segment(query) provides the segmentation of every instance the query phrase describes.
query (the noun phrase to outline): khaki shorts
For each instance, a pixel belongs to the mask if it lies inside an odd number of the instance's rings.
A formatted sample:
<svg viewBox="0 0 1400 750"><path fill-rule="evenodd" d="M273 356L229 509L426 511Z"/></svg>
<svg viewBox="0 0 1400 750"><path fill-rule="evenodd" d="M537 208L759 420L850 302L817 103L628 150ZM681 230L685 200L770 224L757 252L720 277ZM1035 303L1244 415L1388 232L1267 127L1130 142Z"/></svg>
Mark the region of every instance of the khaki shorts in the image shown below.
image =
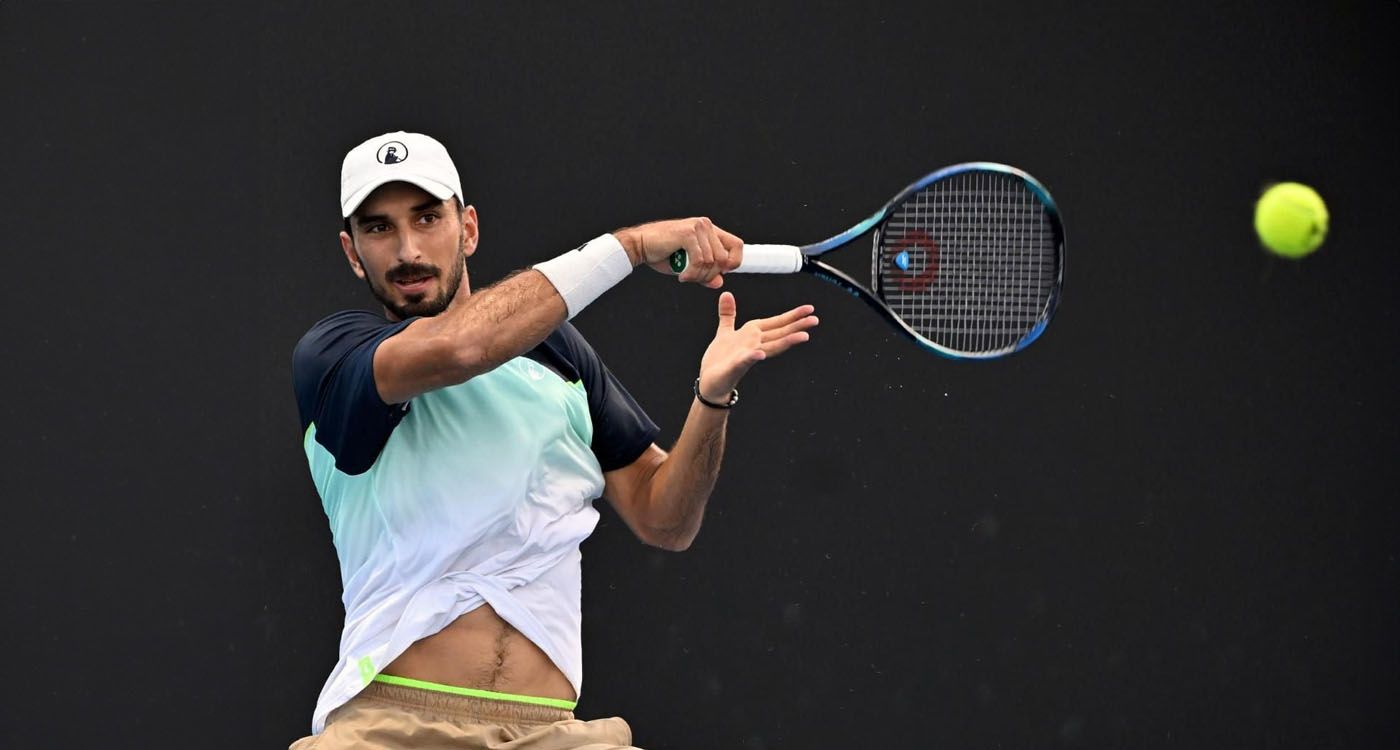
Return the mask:
<svg viewBox="0 0 1400 750"><path fill-rule="evenodd" d="M331 712L324 732L294 742L288 750L347 750L365 748L389 750L485 749L498 750L633 750L630 726L618 717L587 721L576 720L570 710L451 694L411 687L374 682L344 705Z"/></svg>

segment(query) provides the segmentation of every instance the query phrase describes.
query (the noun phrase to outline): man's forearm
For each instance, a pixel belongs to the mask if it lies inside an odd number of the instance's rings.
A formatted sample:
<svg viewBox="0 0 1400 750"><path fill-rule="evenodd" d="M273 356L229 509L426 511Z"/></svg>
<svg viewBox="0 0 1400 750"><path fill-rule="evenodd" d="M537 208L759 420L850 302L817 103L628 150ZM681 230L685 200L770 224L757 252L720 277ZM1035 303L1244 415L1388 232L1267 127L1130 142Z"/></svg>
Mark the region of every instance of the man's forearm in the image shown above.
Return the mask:
<svg viewBox="0 0 1400 750"><path fill-rule="evenodd" d="M533 266L475 294L465 295L425 326L423 332L448 349L452 379L459 382L489 371L535 346L563 322L631 273L635 263L625 247L612 235L603 235L574 250Z"/></svg>
<svg viewBox="0 0 1400 750"><path fill-rule="evenodd" d="M487 372L531 349L565 321L567 312L564 301L550 281L537 271L524 269L474 294L435 318L429 319L433 333L440 333L453 342L461 370L460 375L465 379Z"/></svg>
<svg viewBox="0 0 1400 750"><path fill-rule="evenodd" d="M679 550L687 548L698 534L707 502L716 482L724 449L728 411L705 406L693 399L688 416L678 441L658 469L650 485L647 525L654 544L668 549Z"/></svg>
<svg viewBox="0 0 1400 750"><path fill-rule="evenodd" d="M708 219L685 219L650 223L618 231L618 235L604 235L478 292L461 295L441 314L415 322L404 333L394 337L392 348L381 347L375 358L375 375L381 397L388 403L401 403L424 392L461 383L495 368L534 347L562 323L627 276L638 263L663 263L674 248L685 248L693 261L678 278L712 286L722 283L717 274L731 266L727 248L741 248L742 241L713 226Z"/></svg>
<svg viewBox="0 0 1400 750"><path fill-rule="evenodd" d="M374 376L382 399L387 403L402 403L422 393L458 384L491 370L534 347L565 319L565 304L550 282L537 271L523 271L469 296L460 294L443 313L415 321L402 333L387 340L375 353Z"/></svg>

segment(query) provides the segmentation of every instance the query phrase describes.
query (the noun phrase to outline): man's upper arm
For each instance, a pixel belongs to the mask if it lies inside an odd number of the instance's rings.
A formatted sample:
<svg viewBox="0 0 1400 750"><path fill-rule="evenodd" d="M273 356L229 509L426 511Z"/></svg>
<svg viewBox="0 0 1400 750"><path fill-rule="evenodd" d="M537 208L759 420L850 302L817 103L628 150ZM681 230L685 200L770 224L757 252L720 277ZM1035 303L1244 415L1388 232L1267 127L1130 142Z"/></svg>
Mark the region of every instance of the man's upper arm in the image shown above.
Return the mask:
<svg viewBox="0 0 1400 750"><path fill-rule="evenodd" d="M348 474L359 474L369 469L406 411L406 404L389 404L381 397L376 381L376 353L380 346L413 322L390 323L374 313L354 311L335 314L318 323L300 340L293 353L293 379L303 430L315 425L317 442L333 455L338 469Z"/></svg>
<svg viewBox="0 0 1400 750"><path fill-rule="evenodd" d="M374 375L380 397L387 403L402 403L420 394L462 382L461 369L457 366L454 348L443 336L433 334L434 327L432 319L420 318L410 321L396 333L382 342L374 355Z"/></svg>

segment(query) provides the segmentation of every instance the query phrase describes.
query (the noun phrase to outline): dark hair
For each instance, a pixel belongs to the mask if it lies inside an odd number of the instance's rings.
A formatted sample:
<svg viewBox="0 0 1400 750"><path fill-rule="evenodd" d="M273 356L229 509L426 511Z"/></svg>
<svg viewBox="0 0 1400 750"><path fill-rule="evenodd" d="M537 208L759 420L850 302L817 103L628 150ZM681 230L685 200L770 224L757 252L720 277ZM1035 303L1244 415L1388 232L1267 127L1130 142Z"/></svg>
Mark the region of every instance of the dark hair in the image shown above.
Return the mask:
<svg viewBox="0 0 1400 750"><path fill-rule="evenodd" d="M343 229L345 233L353 238L354 234L352 228L350 217L344 217L343 222ZM460 199L454 194L452 197L452 201L460 217L463 209L463 205ZM355 214L351 213L353 217Z"/></svg>

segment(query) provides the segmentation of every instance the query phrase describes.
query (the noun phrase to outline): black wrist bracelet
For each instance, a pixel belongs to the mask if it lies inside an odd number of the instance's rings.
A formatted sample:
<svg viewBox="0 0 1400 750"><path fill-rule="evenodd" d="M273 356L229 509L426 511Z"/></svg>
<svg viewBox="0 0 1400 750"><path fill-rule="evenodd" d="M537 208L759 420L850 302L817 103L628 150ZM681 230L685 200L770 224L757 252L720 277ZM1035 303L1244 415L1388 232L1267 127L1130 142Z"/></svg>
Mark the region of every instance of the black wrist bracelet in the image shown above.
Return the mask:
<svg viewBox="0 0 1400 750"><path fill-rule="evenodd" d="M699 391L699 378L697 377L693 386L694 395L703 405L717 409L730 409L738 402L739 396L737 388L732 390L727 403L718 403L712 402L704 398Z"/></svg>

